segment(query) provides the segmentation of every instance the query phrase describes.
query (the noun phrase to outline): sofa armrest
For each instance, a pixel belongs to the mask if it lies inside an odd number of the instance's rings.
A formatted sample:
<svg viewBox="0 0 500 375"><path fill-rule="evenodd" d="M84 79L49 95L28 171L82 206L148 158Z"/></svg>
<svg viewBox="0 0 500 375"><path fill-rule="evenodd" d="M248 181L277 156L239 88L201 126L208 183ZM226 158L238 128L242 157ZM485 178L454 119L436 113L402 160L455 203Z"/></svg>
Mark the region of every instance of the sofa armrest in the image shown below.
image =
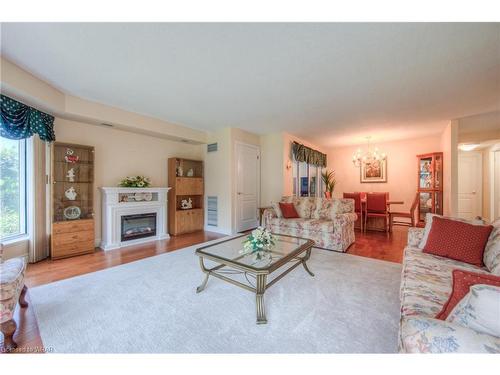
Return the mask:
<svg viewBox="0 0 500 375"><path fill-rule="evenodd" d="M409 353L500 353L500 338L486 334L477 332L469 328L453 323L431 318L421 317L410 317L408 318L403 318L401 328L401 351Z"/></svg>
<svg viewBox="0 0 500 375"><path fill-rule="evenodd" d="M411 247L416 248L418 247L423 237L424 233L424 228L420 228L410 227L408 230L408 232L407 245Z"/></svg>
<svg viewBox="0 0 500 375"><path fill-rule="evenodd" d="M335 228L339 227L339 228L350 224L355 222L358 218L357 214L353 212L348 212L350 213L337 214L332 217L332 219Z"/></svg>

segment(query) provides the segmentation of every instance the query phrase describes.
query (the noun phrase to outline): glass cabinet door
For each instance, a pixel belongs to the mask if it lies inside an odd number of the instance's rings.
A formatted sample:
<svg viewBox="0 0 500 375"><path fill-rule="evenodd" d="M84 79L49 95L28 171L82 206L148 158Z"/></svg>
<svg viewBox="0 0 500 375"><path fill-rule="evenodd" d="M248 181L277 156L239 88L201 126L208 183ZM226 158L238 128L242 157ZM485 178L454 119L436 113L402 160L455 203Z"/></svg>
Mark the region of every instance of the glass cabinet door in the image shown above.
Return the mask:
<svg viewBox="0 0 500 375"><path fill-rule="evenodd" d="M419 202L418 209L419 207L418 217L419 221L425 221L425 217L427 213L432 213L433 211L433 202L434 196L432 192L420 192L419 195Z"/></svg>
<svg viewBox="0 0 500 375"><path fill-rule="evenodd" d="M55 143L53 157L53 221L56 222L70 220L87 219L93 217L93 196L94 162L94 152L93 147L59 143Z"/></svg>
<svg viewBox="0 0 500 375"><path fill-rule="evenodd" d="M429 157L420 159L419 164L419 188L424 189L433 189L433 157Z"/></svg>

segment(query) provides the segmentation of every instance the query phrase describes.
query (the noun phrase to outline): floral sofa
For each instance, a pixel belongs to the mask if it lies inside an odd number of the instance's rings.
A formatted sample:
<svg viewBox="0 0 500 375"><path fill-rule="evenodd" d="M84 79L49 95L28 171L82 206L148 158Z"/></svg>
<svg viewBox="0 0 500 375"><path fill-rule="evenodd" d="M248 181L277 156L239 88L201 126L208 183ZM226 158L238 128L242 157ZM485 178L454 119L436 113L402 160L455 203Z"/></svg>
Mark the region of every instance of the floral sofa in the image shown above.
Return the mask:
<svg viewBox="0 0 500 375"><path fill-rule="evenodd" d="M400 352L413 353L500 353L500 338L476 331L456 323L452 323L434 318L440 311L448 299L452 289L452 269L461 269L481 273L492 273L498 275L500 270L500 254L497 250L488 252L488 246L497 249L500 241L500 229L491 234L485 253L485 264L494 264L493 270L482 268L450 259L423 253L419 247L424 235L424 229L416 228L410 228L408 234L408 241L404 256L400 294L401 304L401 316L399 338ZM500 227L500 220L492 225ZM486 256L491 258L486 262Z"/></svg>
<svg viewBox="0 0 500 375"><path fill-rule="evenodd" d="M277 234L283 234L306 238L315 241L317 247L341 252L345 252L350 245L355 241L354 228L354 223L357 219L357 215L354 212L354 200L350 199L333 199L301 197L283 197L280 202L289 203L293 203L300 218L294 219L287 219L283 218L277 202L273 203L273 208L266 209L263 214L264 226L268 229Z"/></svg>

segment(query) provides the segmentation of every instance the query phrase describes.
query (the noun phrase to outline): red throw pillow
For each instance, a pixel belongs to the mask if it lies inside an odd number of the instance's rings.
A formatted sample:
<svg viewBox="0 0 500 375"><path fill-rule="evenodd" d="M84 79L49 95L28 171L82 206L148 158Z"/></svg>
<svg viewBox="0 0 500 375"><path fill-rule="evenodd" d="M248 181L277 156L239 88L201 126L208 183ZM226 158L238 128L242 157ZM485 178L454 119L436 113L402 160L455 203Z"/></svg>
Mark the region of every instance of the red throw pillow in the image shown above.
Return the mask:
<svg viewBox="0 0 500 375"><path fill-rule="evenodd" d="M483 266L483 253L490 234L493 227L490 225L486 226L482 225L474 225L460 221L447 219L439 217L434 217L428 239L422 252L453 259L475 265L480 267Z"/></svg>
<svg viewBox="0 0 500 375"><path fill-rule="evenodd" d="M279 204L283 217L288 219L291 218L300 218L293 204L294 203L284 203L280 202Z"/></svg>
<svg viewBox="0 0 500 375"><path fill-rule="evenodd" d="M471 286L478 284L485 284L500 287L500 276L470 272L471 271L459 270L457 269L452 271L453 281L453 285L451 294L449 298L438 315L436 315L436 319L445 320L458 303L462 300L469 291Z"/></svg>

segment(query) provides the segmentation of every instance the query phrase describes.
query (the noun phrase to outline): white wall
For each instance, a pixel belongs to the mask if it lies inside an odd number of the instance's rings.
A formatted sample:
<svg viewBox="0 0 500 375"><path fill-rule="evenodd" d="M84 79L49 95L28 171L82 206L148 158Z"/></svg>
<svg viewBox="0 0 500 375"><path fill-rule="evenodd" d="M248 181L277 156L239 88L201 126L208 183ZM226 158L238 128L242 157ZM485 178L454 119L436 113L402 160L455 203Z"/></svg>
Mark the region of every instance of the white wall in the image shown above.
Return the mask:
<svg viewBox="0 0 500 375"><path fill-rule="evenodd" d="M366 191L371 192L389 192L391 200L403 200L405 205L397 206L396 210L409 210L414 199L417 188L417 159L415 155L441 151L440 136L430 136L424 138L396 141L372 145L379 147L380 151L387 153L387 183L360 183L360 168L353 165L352 160L352 156L359 147L365 152L367 148L367 144L332 149L328 154L328 169L335 169L337 183L335 189L334 196L341 197L344 192Z"/></svg>
<svg viewBox="0 0 500 375"><path fill-rule="evenodd" d="M109 186L117 186L122 178L133 175L144 175L151 178L153 186L166 187L168 182L168 175L167 158L172 157L182 157L202 160L202 146L187 144L110 128L56 118L55 123L55 129L57 141L93 146L95 150L95 163L94 202L96 233L96 240L101 239L101 196L98 187Z"/></svg>
<svg viewBox="0 0 500 375"><path fill-rule="evenodd" d="M260 137L261 151L261 206L269 206L272 201L279 201L284 192L284 183L283 172L285 163L284 160L284 138L282 133L272 133Z"/></svg>
<svg viewBox="0 0 500 375"><path fill-rule="evenodd" d="M207 230L215 231L227 234L234 233L235 227L235 187L236 169L234 158L234 150L236 142L240 142L260 146L260 141L259 136L236 128L224 128L208 134L208 143L218 143L218 150L215 152L208 153L205 145L203 153L205 164L205 195L218 196L218 223L217 227L205 226Z"/></svg>

